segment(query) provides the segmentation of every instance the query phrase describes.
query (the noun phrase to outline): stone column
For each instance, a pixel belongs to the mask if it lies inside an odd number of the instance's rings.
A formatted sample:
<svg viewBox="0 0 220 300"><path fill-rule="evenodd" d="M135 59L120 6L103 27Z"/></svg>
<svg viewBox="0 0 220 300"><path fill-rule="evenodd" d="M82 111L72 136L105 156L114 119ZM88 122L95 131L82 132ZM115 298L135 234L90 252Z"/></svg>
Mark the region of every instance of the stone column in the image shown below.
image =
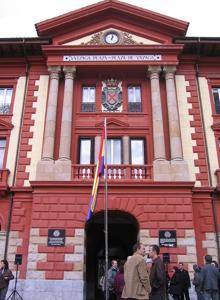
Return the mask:
<svg viewBox="0 0 220 300"><path fill-rule="evenodd" d="M165 142L164 137L163 120L162 111L161 98L160 91L159 74L161 71L161 67L159 66L149 66L148 70L150 74L151 90L152 109L153 125L153 132L154 154L154 160L161 159L165 159Z"/></svg>
<svg viewBox="0 0 220 300"><path fill-rule="evenodd" d="M70 159L71 138L72 122L72 118L73 96L73 89L75 73L76 70L75 67L64 67L63 69L65 76L64 98L63 105L62 118L61 129L60 144L59 155L59 159Z"/></svg>
<svg viewBox="0 0 220 300"><path fill-rule="evenodd" d="M48 99L47 110L45 123L44 142L43 140L42 159L38 163L37 167L36 180L54 180L54 163L53 159L54 151L55 131L56 127L56 121L57 103L58 97L59 79L59 75L61 68L57 66L55 67L49 67L50 77L50 83Z"/></svg>
<svg viewBox="0 0 220 300"><path fill-rule="evenodd" d="M171 179L175 181L182 181L189 180L188 171L188 167L185 161L183 161L183 156L181 138L178 109L177 103L175 83L174 76L176 70L176 66L165 66L164 68L166 85L167 103L168 112L169 126L170 143L171 159Z"/></svg>
<svg viewBox="0 0 220 300"><path fill-rule="evenodd" d="M55 174L56 180L71 180L71 163L70 156L71 148L72 118L73 96L73 92L74 80L76 69L75 67L67 67L62 68L65 76L64 95L62 115L61 130L60 138L59 159L55 162L56 166L56 170Z"/></svg>
<svg viewBox="0 0 220 300"><path fill-rule="evenodd" d="M122 140L123 144L123 164L127 164L125 165L129 164L129 136L123 136Z"/></svg>
<svg viewBox="0 0 220 300"><path fill-rule="evenodd" d="M170 142L171 156L171 160L176 159L182 159L182 149L181 138L179 122L179 118L177 104L175 85L174 78L174 74L176 70L176 66L166 66L165 68L164 66L166 84L167 102L168 112L169 126Z"/></svg>
<svg viewBox="0 0 220 300"><path fill-rule="evenodd" d="M159 77L161 70L161 66L149 66L148 71L150 75L151 89L152 112L153 126L153 132L154 154L154 160L153 164L154 176L154 180L159 181L170 181L170 168L169 163L166 159L164 134L163 121L162 108L160 90L160 82Z"/></svg>
<svg viewBox="0 0 220 300"><path fill-rule="evenodd" d="M50 84L48 100L46 119L44 138L43 146L42 159L53 159L54 149L55 132L56 122L56 117L57 105L58 95L59 77L60 67L49 67L50 77Z"/></svg>

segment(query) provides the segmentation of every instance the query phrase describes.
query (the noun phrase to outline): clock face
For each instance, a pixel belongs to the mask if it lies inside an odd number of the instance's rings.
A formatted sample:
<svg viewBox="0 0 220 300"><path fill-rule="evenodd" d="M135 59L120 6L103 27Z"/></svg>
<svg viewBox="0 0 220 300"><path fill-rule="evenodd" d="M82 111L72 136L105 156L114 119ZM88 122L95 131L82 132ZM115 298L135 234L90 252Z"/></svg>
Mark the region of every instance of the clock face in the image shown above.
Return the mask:
<svg viewBox="0 0 220 300"><path fill-rule="evenodd" d="M106 34L105 37L105 42L109 44L115 44L119 41L119 37L117 33L113 32L110 32Z"/></svg>

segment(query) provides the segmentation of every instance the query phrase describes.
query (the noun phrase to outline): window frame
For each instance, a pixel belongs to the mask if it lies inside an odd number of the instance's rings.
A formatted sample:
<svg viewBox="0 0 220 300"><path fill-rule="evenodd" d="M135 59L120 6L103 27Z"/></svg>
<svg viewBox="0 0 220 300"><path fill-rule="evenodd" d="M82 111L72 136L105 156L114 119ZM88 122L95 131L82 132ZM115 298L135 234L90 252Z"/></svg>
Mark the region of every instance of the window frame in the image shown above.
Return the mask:
<svg viewBox="0 0 220 300"><path fill-rule="evenodd" d="M83 165L81 166L86 165L88 164L81 164L80 159L81 161L81 145L82 147L81 141L84 140L90 140L91 144L90 153L90 161L89 165L94 164L94 137L84 136L86 137L82 136L79 136L78 151L78 164Z"/></svg>
<svg viewBox="0 0 220 300"><path fill-rule="evenodd" d="M122 165L123 163L123 146L122 137L111 137L107 138L107 146L108 144L108 140L119 140L120 142L120 151L121 149L120 153L121 151L120 156L120 162L119 164L113 163L108 163L107 161L107 165ZM108 160L108 155L107 158Z"/></svg>
<svg viewBox="0 0 220 300"><path fill-rule="evenodd" d="M211 90L212 98L213 101L212 101L214 112L214 114L219 115L220 115L220 84L215 86L211 86ZM215 100L214 91L212 90L217 89L218 89L219 101L219 106L217 111L216 106Z"/></svg>
<svg viewBox="0 0 220 300"><path fill-rule="evenodd" d="M0 140L5 140L5 146L3 156L2 163L2 167L1 164L1 160L0 163L0 170L5 169L6 163L6 156L8 145L7 137L5 136L1 136L1 133L0 136ZM1 146L0 148L1 150Z"/></svg>
<svg viewBox="0 0 220 300"><path fill-rule="evenodd" d="M143 112L142 93L142 88L141 84L136 83L138 84L132 83L134 84L128 84L127 87L127 109L129 113L141 113ZM129 99L129 89L132 88L134 92L136 90L134 89L139 88L140 94L140 101L129 101L130 97ZM130 105L135 103L140 105L140 109L137 110L137 109L134 110L130 109ZM133 97L136 94L134 93ZM136 100L136 97L135 98Z"/></svg>
<svg viewBox="0 0 220 300"><path fill-rule="evenodd" d="M147 146L146 139L145 137L130 137L129 142L129 160L131 165L139 165L139 164L132 164L132 141L135 140L142 140L143 142L143 156L144 154L143 160L143 165L146 165L147 163L147 151L146 144ZM140 166L141 165L142 165L141 163Z"/></svg>
<svg viewBox="0 0 220 300"><path fill-rule="evenodd" d="M0 83L0 89L10 89L12 90L9 108L9 111L5 113L1 113L0 111L0 116L6 116L11 115L13 111L14 99L15 93L15 89L14 84L2 84L1 80Z"/></svg>
<svg viewBox="0 0 220 300"><path fill-rule="evenodd" d="M96 85L92 84L83 84L81 87L81 102L80 109L82 113L88 113L95 112L96 110L96 99L97 89ZM87 89L85 88L90 89L94 89L94 102L83 102L84 96L83 98L84 94L84 89ZM90 109L86 110L83 109L83 105L88 106L88 108L92 107L91 111Z"/></svg>

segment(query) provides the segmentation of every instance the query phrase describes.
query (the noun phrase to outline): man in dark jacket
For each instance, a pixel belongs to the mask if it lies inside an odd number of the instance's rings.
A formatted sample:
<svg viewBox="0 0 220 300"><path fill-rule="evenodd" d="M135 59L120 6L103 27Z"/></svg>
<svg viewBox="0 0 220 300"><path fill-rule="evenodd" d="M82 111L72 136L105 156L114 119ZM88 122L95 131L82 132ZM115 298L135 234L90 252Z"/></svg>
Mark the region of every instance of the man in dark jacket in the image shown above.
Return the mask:
<svg viewBox="0 0 220 300"><path fill-rule="evenodd" d="M205 263L206 263L202 269L200 274L201 276L201 283L203 291L203 295L205 300L210 300L210 299L214 300L218 300L219 299L218 288L218 281L220 278L220 274L217 268L211 265L212 261L212 256L210 255L206 255L205 258Z"/></svg>
<svg viewBox="0 0 220 300"><path fill-rule="evenodd" d="M201 271L201 268L196 264L193 265L194 275L193 282L192 282L195 287L195 290L197 294L197 299L200 300L204 300L203 295L201 283L201 273L200 275Z"/></svg>
<svg viewBox="0 0 220 300"><path fill-rule="evenodd" d="M116 296L114 288L114 283L115 277L118 271L118 264L116 260L112 260L110 269L108 270L107 281L109 292L109 300L115 300L116 298Z"/></svg>
<svg viewBox="0 0 220 300"><path fill-rule="evenodd" d="M189 295L189 289L191 285L190 283L190 279L188 271L184 269L184 266L182 262L180 262L179 265L180 277L182 284L182 292L181 299L184 300L184 296L185 296L185 300L190 300Z"/></svg>
<svg viewBox="0 0 220 300"><path fill-rule="evenodd" d="M151 292L150 299L153 300L165 300L166 296L166 274L165 269L163 263L159 257L160 249L157 245L151 245L149 248L149 253L150 259L151 257L153 261L150 276L150 282L152 290Z"/></svg>

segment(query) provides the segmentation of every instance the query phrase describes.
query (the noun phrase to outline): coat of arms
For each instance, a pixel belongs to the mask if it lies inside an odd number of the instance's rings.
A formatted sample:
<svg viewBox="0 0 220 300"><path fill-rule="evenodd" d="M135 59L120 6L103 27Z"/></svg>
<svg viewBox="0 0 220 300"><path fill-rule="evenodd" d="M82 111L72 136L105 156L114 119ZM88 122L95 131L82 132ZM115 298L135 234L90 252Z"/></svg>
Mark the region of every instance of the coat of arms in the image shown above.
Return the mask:
<svg viewBox="0 0 220 300"><path fill-rule="evenodd" d="M115 111L119 111L122 104L122 93L121 82L117 80L113 79L109 79L105 81L103 81L102 94L102 104L105 112L106 111L111 111L111 112Z"/></svg>

